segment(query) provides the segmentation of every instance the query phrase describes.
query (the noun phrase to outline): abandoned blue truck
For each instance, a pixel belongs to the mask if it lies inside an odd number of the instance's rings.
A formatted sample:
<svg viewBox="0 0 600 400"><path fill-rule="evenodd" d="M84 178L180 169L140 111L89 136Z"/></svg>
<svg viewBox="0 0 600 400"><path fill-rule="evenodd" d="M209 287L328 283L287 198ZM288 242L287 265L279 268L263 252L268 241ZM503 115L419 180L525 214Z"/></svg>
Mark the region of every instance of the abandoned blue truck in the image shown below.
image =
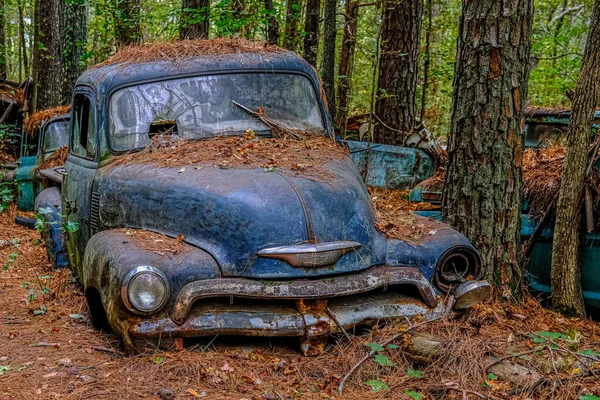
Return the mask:
<svg viewBox="0 0 600 400"><path fill-rule="evenodd" d="M369 193L347 150L336 143L317 74L309 64L293 53L256 43L239 41L228 43L220 54L201 54L215 47L199 41L197 55L178 60L176 46L169 50L173 59L164 59L165 48L153 55L151 45L144 50L156 60L120 63L115 61L88 70L79 79L74 90L69 154L65 167L61 197L55 190L43 200L43 207L53 207L79 228L67 234L68 263L83 287L94 326L112 329L122 340L127 353L153 346L182 345L184 338L220 335L299 337L301 351L308 355L322 353L328 335L359 325L420 315L429 318L457 313L482 301L491 289L485 280L467 280L479 275L480 260L477 251L461 234L446 226L416 244L379 233ZM253 156L269 150L273 152L256 164Z"/></svg>
<svg viewBox="0 0 600 400"><path fill-rule="evenodd" d="M566 134L571 114L569 109L553 109L533 108L528 110L525 119L525 136L524 145L526 149L542 149L554 146L564 146L567 138ZM551 294L551 270L553 235L552 223L540 228L540 233L530 249L526 266L526 277L532 290L547 297ZM585 304L589 307L593 314L597 314L600 310L600 276L597 272L597 263L600 258L600 236L597 231L585 234L582 248L581 265L581 279ZM410 196L412 202L428 202L432 204L441 206L444 181L443 170L436 175L420 183L412 190ZM521 236L524 243L528 241L540 225L540 215L532 215L529 201L524 198ZM441 219L441 211L418 211L420 215ZM600 111L596 111L593 129L597 130L600 126Z"/></svg>
<svg viewBox="0 0 600 400"><path fill-rule="evenodd" d="M21 151L14 174L14 181L16 185L16 200L18 209L24 211L33 211L37 195L47 188L56 185L61 178L52 172L50 167L55 168L60 165L48 165L49 159L52 164L51 158L58 151L66 152L69 138L69 114L63 114L64 110L59 109L57 115L52 115L51 109L48 118L42 119L30 126L26 123L27 131L23 133L21 147ZM37 120L34 114L31 118Z"/></svg>

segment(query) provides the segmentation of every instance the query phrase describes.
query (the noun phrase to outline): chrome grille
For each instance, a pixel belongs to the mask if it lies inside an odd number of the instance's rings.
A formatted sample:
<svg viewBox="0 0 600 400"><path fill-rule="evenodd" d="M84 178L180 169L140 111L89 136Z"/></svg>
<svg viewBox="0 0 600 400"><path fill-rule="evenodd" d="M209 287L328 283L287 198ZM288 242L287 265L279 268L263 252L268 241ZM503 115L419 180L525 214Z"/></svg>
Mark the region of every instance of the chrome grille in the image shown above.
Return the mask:
<svg viewBox="0 0 600 400"><path fill-rule="evenodd" d="M100 193L93 191L91 197L90 223L91 227L91 233L92 235L96 233L100 230L100 220L99 213Z"/></svg>

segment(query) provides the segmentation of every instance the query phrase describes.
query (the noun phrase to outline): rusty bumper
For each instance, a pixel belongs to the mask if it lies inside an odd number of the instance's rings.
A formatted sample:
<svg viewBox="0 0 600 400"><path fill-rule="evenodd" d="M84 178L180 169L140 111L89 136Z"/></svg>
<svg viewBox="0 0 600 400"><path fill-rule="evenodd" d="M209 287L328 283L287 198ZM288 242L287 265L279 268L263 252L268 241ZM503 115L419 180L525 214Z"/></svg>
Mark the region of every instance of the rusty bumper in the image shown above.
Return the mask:
<svg viewBox="0 0 600 400"><path fill-rule="evenodd" d="M156 339L194 337L219 335L254 336L296 336L301 338L301 349L304 354L317 354L323 350L325 340L329 334L346 330L358 325L399 318L409 318L420 315L426 318L434 318L448 312L452 306L439 300L430 282L417 269L406 267L377 267L353 275L322 279L267 282L240 278L224 278L191 282L183 287L177 296L170 316L165 314L154 318L132 320L128 332L131 337L139 339ZM414 292L419 299L406 295L407 291Z"/></svg>
<svg viewBox="0 0 600 400"><path fill-rule="evenodd" d="M346 330L358 325L398 318L412 317L420 315L427 319L438 317L447 311L446 305L442 302L431 308L415 298L393 292L383 292L375 294L361 295L323 300L298 302L287 305L269 304L242 299L232 304L225 304L213 301L203 302L194 306L183 324L178 324L168 317L158 319L140 320L129 328L129 333L134 337L152 339L162 337L193 337L219 335L287 337L294 336L316 336L339 332L342 327Z"/></svg>
<svg viewBox="0 0 600 400"><path fill-rule="evenodd" d="M364 293L394 285L411 285L417 288L423 302L430 307L435 307L438 302L435 291L429 282L418 269L407 267L375 267L359 273L335 277L310 280L274 281L267 282L241 278L225 278L192 282L183 287L178 294L170 317L175 323L183 324L192 307L198 300L221 297L250 298L259 299L302 300L328 299Z"/></svg>

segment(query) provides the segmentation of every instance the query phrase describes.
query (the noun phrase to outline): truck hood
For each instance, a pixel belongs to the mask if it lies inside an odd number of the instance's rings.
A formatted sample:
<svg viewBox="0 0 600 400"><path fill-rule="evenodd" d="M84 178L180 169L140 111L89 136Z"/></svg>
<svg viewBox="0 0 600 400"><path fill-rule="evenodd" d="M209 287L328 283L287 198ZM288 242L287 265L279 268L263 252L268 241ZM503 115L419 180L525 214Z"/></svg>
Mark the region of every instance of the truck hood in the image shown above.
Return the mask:
<svg viewBox="0 0 600 400"><path fill-rule="evenodd" d="M94 195L99 196L98 209L92 211L92 219L98 216L99 230L126 227L149 230L175 237L184 236L183 241L209 252L219 264L222 275L271 279L333 275L357 271L386 263L386 239L375 229L375 219L369 195L353 162L347 157L328 162L325 167L327 172L323 177L313 178L279 170L267 172L263 169L220 168L208 165L179 167L158 167L149 164L107 165L100 169L94 187ZM327 244L331 242L357 242L333 263L317 267L293 266L288 261L267 256L274 248L304 244Z"/></svg>

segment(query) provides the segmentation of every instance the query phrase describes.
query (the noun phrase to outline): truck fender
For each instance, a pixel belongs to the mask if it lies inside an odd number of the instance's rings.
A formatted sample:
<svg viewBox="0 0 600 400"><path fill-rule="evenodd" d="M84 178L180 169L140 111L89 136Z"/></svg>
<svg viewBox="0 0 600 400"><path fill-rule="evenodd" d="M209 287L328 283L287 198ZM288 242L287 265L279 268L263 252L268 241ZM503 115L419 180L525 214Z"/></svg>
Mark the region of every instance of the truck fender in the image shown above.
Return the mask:
<svg viewBox="0 0 600 400"><path fill-rule="evenodd" d="M170 299L162 310L154 316L163 314L168 315L175 296L183 286L193 281L205 279L213 279L221 276L219 266L212 256L203 250L182 242L180 251L176 252L161 251L160 246L156 248L149 248L137 242L128 234L126 229L115 229L102 231L92 236L86 246L82 267L77 277L83 286L85 291L94 290L99 293L101 302L108 321L114 331L123 336L126 348L129 340L128 326L140 318L126 308L121 297L121 284L126 275L133 269L142 266L150 266L160 270L167 278L170 291ZM174 240L166 236L165 240Z"/></svg>
<svg viewBox="0 0 600 400"><path fill-rule="evenodd" d="M35 199L35 209L36 213L40 214L44 221L44 226L41 232L42 238L45 244L47 256L50 262L57 268L63 268L68 267L68 262L64 237L64 232L62 226L61 203L61 196L58 187L52 187L42 191Z"/></svg>

